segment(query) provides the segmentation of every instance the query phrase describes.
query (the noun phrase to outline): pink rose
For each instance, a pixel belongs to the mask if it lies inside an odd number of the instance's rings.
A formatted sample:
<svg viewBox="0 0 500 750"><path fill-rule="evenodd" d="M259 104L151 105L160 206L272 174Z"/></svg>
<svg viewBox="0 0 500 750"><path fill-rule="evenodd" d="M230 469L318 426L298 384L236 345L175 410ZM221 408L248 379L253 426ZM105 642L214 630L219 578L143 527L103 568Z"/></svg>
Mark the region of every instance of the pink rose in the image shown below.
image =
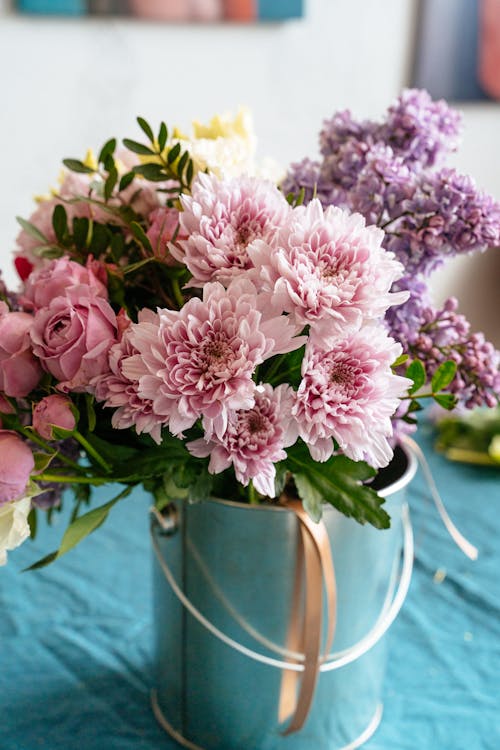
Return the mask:
<svg viewBox="0 0 500 750"><path fill-rule="evenodd" d="M117 339L117 323L115 313L107 301L95 295L90 287L83 285L69 289L65 296L56 297L49 305L37 311L31 333L34 353L38 356L46 370L52 374L59 382L57 388L63 391L92 392L91 379L108 371L108 350Z"/></svg>
<svg viewBox="0 0 500 750"><path fill-rule="evenodd" d="M152 211L148 218L150 225L147 232L147 236L151 243L155 257L165 261L167 265L177 265L177 262L171 255L168 248L168 244L172 239L175 233L179 223L179 212L176 208L160 207ZM178 239L187 239L187 235L184 232Z"/></svg>
<svg viewBox="0 0 500 750"><path fill-rule="evenodd" d="M53 427L61 428L65 430L72 431L75 429L76 423L71 400L63 395L53 394L42 399L34 408L32 425L41 437L47 440L54 440Z"/></svg>
<svg viewBox="0 0 500 750"><path fill-rule="evenodd" d="M8 430L0 430L0 506L6 503L21 497L26 489L30 474L34 468L34 459L31 450L19 437L16 433Z"/></svg>
<svg viewBox="0 0 500 750"><path fill-rule="evenodd" d="M104 284L98 279L91 266L87 267L70 260L65 256L52 261L47 265L31 273L26 281L23 295L20 300L23 306L29 309L37 309L48 306L54 298L65 295L68 290L77 285L86 285L97 296L107 298L107 290ZM98 262L90 261L94 264Z"/></svg>
<svg viewBox="0 0 500 750"><path fill-rule="evenodd" d="M21 312L9 312L3 304L0 310L0 390L8 396L16 398L28 395L36 386L41 378L42 372L40 365L33 355L31 347L30 332L34 322L33 317L27 313Z"/></svg>

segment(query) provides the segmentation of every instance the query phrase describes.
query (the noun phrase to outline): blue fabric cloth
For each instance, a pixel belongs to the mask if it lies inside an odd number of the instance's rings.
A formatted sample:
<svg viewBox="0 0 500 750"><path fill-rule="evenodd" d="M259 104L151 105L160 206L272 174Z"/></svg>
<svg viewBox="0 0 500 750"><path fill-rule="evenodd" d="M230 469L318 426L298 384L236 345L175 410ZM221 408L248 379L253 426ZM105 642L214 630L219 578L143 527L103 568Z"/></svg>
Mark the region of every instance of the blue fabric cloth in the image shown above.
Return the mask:
<svg viewBox="0 0 500 750"><path fill-rule="evenodd" d="M68 555L43 571L20 573L22 569L56 547L64 527L60 517L54 527L41 529L38 538L11 553L8 566L0 571L0 750L68 750L74 747L85 750L172 750L177 747L156 723L149 705L149 690L152 683L153 620L151 586L152 555L148 538L147 496L133 496L114 508L106 525ZM481 549L478 561L471 562L454 546L427 495L421 475L414 480L409 495L416 540L415 568L408 598L390 633L390 655L384 691L384 715L378 732L365 744L366 750L498 750L500 743L500 479L499 473L450 463L432 452L432 437L424 425L419 437L450 513L462 532ZM111 488L98 491L101 503L112 497ZM437 569L446 574L440 584L434 580Z"/></svg>

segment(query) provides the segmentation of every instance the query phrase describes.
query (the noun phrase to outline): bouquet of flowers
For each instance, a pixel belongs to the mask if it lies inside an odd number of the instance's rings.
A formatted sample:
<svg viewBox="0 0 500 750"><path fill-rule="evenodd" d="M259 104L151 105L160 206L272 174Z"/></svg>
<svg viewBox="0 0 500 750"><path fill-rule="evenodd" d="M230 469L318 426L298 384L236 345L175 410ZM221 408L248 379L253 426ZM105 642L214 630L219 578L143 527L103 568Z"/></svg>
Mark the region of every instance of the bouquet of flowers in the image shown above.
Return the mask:
<svg viewBox="0 0 500 750"><path fill-rule="evenodd" d="M253 503L278 502L283 493L300 498L311 517L318 521L325 501L358 521L384 528L391 522L369 480L390 461L399 431L413 428L420 398L432 398L445 407L497 404L500 389L499 354L457 314L453 299L436 311L428 299L425 278L445 257L499 245L500 206L477 189L471 179L435 165L456 145L459 117L442 102L434 103L424 92L405 92L380 122L357 122L345 111L324 124L320 138L322 161L295 164L281 182L253 162L255 144L245 112L233 119L216 117L207 127L196 122L190 137L161 123L157 133L140 117L142 140L107 141L96 156L89 152L83 160L66 159L58 188L41 200L29 221L22 220L14 261L23 285L16 293L0 287L0 559L36 530L36 515L44 512L49 520L62 505L62 489L72 489L74 509L59 549L32 566L44 565L65 553L105 520L111 508L138 483L151 492L159 511L175 497L197 502L211 495ZM117 482L124 490L104 505L88 510L92 487Z"/></svg>

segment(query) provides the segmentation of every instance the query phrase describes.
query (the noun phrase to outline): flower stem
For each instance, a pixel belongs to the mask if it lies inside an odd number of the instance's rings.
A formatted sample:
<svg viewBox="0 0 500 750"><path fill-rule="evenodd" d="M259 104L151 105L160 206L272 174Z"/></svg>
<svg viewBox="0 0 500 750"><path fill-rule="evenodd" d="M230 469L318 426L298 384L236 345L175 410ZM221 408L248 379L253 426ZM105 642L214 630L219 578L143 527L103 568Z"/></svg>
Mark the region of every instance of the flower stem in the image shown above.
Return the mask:
<svg viewBox="0 0 500 750"><path fill-rule="evenodd" d="M58 459L76 471L85 472L84 468L79 465L63 454L37 435L34 431L28 430L22 427L17 428L27 439L43 448L48 454L57 454Z"/></svg>
<svg viewBox="0 0 500 750"><path fill-rule="evenodd" d="M172 290L175 300L179 307L179 310L183 306L184 300L179 284L178 280L174 278L170 278Z"/></svg>
<svg viewBox="0 0 500 750"><path fill-rule="evenodd" d="M111 466L96 450L87 440L86 438L77 431L74 431L73 436L80 444L90 456L92 456L95 460L107 473L111 473Z"/></svg>
<svg viewBox="0 0 500 750"><path fill-rule="evenodd" d="M248 487L248 495L249 503L253 505L259 504L259 502L255 488L252 481L250 480Z"/></svg>
<svg viewBox="0 0 500 750"><path fill-rule="evenodd" d="M97 486L109 483L109 478L105 477L90 477L78 475L65 475L61 474L43 472L36 475L35 479L38 481L51 482L69 484L88 484Z"/></svg>

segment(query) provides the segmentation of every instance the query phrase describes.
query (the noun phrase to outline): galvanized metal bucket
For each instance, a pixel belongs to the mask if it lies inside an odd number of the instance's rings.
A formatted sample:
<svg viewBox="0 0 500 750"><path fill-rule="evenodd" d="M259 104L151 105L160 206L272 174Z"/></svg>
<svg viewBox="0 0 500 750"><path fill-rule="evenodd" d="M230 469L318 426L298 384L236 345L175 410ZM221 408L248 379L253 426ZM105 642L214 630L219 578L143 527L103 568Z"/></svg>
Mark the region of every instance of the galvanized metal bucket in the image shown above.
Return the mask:
<svg viewBox="0 0 500 750"><path fill-rule="evenodd" d="M399 462L388 486L379 491L386 499L386 508L393 522L386 532L360 525L326 505L323 517L333 553L337 586L337 624L332 653L323 658L313 703L305 726L297 733L285 736L277 718L283 669L303 670L303 664L290 662L286 647L297 547L297 518L287 508L255 506L216 500L197 504L178 504L169 530L153 522L152 531L157 558L155 573L156 684L152 694L154 713L164 728L183 746L198 750L350 750L362 745L375 730L382 715L381 695L386 659L386 632L402 605L409 585L413 559L412 535L404 493L416 470L416 462L411 453L399 449Z"/></svg>

